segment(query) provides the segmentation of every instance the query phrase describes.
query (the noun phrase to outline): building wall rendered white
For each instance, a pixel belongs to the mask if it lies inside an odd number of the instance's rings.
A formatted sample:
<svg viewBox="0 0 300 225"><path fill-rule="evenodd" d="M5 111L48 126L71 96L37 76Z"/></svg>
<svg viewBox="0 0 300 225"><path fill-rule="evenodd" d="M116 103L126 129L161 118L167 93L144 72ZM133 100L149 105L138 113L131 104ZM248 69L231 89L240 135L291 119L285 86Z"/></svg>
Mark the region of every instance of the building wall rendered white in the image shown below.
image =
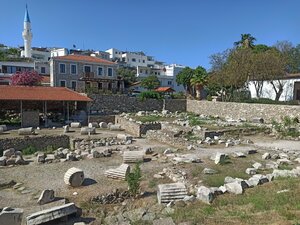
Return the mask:
<svg viewBox="0 0 300 225"><path fill-rule="evenodd" d="M282 101L288 101L293 100L294 94L294 83L296 82L300 82L300 78L296 79L291 79L281 80L282 84L284 84L283 88L283 92L279 100ZM262 91L261 98L268 98L274 100L275 100L276 94L274 90L272 85L268 81L264 81ZM253 81L250 81L248 85L250 93L252 98L257 98L257 96L254 83ZM276 85L277 83L277 81L273 81L275 82Z"/></svg>

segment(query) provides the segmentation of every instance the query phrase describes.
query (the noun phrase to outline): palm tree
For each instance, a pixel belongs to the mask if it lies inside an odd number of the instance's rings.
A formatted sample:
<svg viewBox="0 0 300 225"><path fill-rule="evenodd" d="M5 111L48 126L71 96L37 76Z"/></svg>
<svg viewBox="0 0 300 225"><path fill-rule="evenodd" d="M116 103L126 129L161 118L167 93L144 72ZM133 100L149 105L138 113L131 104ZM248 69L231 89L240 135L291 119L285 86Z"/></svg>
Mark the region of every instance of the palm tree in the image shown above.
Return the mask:
<svg viewBox="0 0 300 225"><path fill-rule="evenodd" d="M256 41L256 37L255 39L251 34L241 34L241 40L236 42L234 42L234 45L238 47L247 48L253 48L254 46L254 41Z"/></svg>
<svg viewBox="0 0 300 225"><path fill-rule="evenodd" d="M196 98L200 100L201 98L201 91L203 88L203 86L207 84L207 73L206 69L200 66L194 70L194 74L192 78L190 80L191 86L192 84L195 88L196 92Z"/></svg>

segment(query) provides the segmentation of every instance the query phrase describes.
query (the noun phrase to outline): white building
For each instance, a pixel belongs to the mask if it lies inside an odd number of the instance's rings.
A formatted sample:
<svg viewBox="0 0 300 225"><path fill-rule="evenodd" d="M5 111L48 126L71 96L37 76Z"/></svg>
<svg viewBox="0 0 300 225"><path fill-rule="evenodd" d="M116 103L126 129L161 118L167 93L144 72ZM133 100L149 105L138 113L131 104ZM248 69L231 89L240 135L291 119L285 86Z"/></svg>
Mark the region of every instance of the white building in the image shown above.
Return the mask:
<svg viewBox="0 0 300 225"><path fill-rule="evenodd" d="M19 71L33 71L34 69L34 62L30 60L26 60L28 61L4 61L0 62L0 85L8 85L11 83L11 79L12 75Z"/></svg>
<svg viewBox="0 0 300 225"><path fill-rule="evenodd" d="M52 49L51 52L51 59L52 57L65 56L69 54L69 52L67 48L59 48L55 49Z"/></svg>
<svg viewBox="0 0 300 225"><path fill-rule="evenodd" d="M175 64L170 64L172 65L167 65L160 68L155 68L138 66L137 69L137 77L141 79L140 80L145 78L150 75L156 75L160 83L160 87L168 87L172 88L176 92L183 92L185 91L183 85L181 85L177 84L176 79L177 76L180 71L184 68L186 68L184 66ZM138 91L140 92L146 90L139 86L135 86L134 91Z"/></svg>
<svg viewBox="0 0 300 225"><path fill-rule="evenodd" d="M290 74L280 79L278 83L277 79L273 81L276 86L278 86L279 82L284 86L283 87L283 91L281 95L279 100L281 101L300 100L300 74ZM269 81L264 81L262 86L260 98L268 98L274 100L275 100L276 94L274 89L272 85ZM250 81L248 85L249 90L251 94L251 98L256 98L258 97L256 92L255 85L255 81Z"/></svg>
<svg viewBox="0 0 300 225"><path fill-rule="evenodd" d="M155 61L153 57L152 56L148 56L143 52L135 52L123 51L113 48L109 49L105 51L110 54L110 59L119 63L123 64L124 66L131 67L143 66L144 67L152 67L159 66L163 64L162 62Z"/></svg>

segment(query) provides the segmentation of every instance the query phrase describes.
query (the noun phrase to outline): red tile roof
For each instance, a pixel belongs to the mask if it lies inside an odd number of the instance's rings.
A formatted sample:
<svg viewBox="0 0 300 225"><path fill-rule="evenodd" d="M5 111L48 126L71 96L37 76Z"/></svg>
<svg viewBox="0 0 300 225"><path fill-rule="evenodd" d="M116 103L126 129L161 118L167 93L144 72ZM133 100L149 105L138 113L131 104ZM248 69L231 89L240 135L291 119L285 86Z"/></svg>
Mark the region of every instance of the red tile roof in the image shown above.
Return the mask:
<svg viewBox="0 0 300 225"><path fill-rule="evenodd" d="M42 75L42 79L41 83L50 83L50 76L46 76Z"/></svg>
<svg viewBox="0 0 300 225"><path fill-rule="evenodd" d="M103 59L93 56L80 55L72 54L73 55L69 55L63 56L53 57L54 60L58 59L61 60L75 61L80 62L87 62L98 63L105 64L116 65L116 63L108 60Z"/></svg>
<svg viewBox="0 0 300 225"><path fill-rule="evenodd" d="M156 89L155 90L155 91L160 92L174 92L175 90L170 87L160 87Z"/></svg>
<svg viewBox="0 0 300 225"><path fill-rule="evenodd" d="M0 84L0 101L3 100L20 100L43 101L83 101L85 102L92 101L91 99L79 93L64 87L54 87L32 86L34 87L28 86L10 86L12 85L6 86L1 86Z"/></svg>

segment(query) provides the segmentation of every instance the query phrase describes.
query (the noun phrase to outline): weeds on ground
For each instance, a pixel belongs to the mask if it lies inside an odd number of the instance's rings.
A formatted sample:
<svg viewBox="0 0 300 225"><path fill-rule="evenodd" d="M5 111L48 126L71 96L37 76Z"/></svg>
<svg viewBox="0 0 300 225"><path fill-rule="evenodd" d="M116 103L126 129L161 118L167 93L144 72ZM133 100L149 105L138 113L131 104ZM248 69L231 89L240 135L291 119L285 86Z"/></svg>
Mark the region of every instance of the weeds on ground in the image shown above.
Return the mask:
<svg viewBox="0 0 300 225"><path fill-rule="evenodd" d="M135 196L139 193L141 177L142 176L141 174L140 163L136 163L134 168L131 172L127 174L126 178L127 184L128 182L129 192L134 196Z"/></svg>
<svg viewBox="0 0 300 225"><path fill-rule="evenodd" d="M38 151L39 150L35 147L33 146L29 146L21 151L23 152L22 153L25 155L31 155ZM52 145L48 145L44 150L41 150L46 153L51 153L55 150L53 146Z"/></svg>
<svg viewBox="0 0 300 225"><path fill-rule="evenodd" d="M273 128L280 134L285 137L287 136L296 137L300 136L299 120L298 117L292 117L286 116L282 118L282 123L280 123L274 120L272 120L272 128Z"/></svg>
<svg viewBox="0 0 300 225"><path fill-rule="evenodd" d="M172 217L175 223L186 222L190 222L196 224L214 224L222 222L222 224L286 224L287 220L291 224L299 224L300 220L300 185L299 178L285 178L276 180L270 183L255 187L256 188L247 189L243 195L224 194L217 197L210 206L198 201L184 207L184 211L181 207L175 207L175 211ZM284 189L288 189L288 192L278 194L276 192Z"/></svg>

